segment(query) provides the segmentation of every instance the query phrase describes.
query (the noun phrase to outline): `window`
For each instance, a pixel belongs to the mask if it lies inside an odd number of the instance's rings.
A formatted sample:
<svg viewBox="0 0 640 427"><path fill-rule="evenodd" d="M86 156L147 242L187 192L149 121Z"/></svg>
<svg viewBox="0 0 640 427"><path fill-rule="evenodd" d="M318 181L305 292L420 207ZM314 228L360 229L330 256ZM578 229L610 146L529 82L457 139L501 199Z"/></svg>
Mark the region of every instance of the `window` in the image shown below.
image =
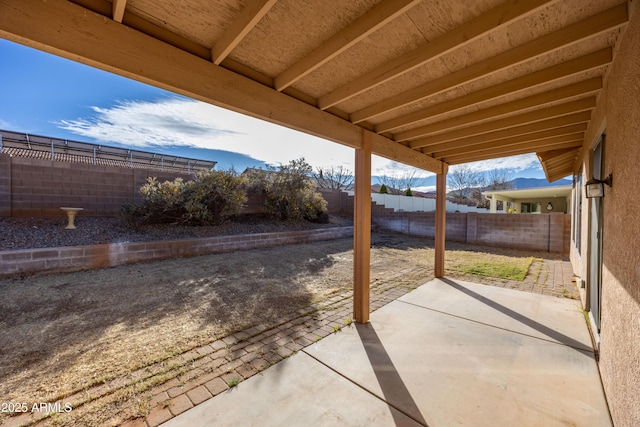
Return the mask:
<svg viewBox="0 0 640 427"><path fill-rule="evenodd" d="M535 202L530 202L532 203L521 203L521 213L534 213L539 212L538 207L539 203Z"/></svg>
<svg viewBox="0 0 640 427"><path fill-rule="evenodd" d="M582 208L582 190L583 186L582 169L581 167L578 174L573 177L573 229L572 231L574 244L578 254L581 254L581 230Z"/></svg>

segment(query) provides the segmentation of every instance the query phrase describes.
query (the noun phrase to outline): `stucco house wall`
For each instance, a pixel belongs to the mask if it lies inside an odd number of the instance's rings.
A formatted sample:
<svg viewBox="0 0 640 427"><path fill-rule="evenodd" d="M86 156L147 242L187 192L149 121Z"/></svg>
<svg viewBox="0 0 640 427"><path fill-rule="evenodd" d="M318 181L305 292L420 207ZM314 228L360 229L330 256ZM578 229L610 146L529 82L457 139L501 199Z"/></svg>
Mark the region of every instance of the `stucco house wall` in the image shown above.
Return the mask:
<svg viewBox="0 0 640 427"><path fill-rule="evenodd" d="M603 384L610 407L613 420L616 426L640 426L640 238L640 216L634 206L640 180L640 1L628 1L631 20L623 35L607 78L585 140L587 145L583 148L581 165L584 183L591 177L590 163L591 149L597 142L602 132L606 133L603 175L613 174L612 188L606 187L603 202L601 331L598 338L600 343L600 358L599 363ZM580 254L572 241L571 258L575 273L587 280L589 245L589 204L583 193L582 234Z"/></svg>

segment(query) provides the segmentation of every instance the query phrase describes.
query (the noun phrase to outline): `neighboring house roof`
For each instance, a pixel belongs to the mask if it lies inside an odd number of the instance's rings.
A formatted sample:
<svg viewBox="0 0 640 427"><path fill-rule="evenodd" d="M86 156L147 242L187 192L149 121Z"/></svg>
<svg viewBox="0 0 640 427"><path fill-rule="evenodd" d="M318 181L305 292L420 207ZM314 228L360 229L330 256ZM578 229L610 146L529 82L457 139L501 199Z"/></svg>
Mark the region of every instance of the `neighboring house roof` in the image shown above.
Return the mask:
<svg viewBox="0 0 640 427"><path fill-rule="evenodd" d="M571 184L566 186L553 186L533 188L521 189L497 190L483 191L482 193L485 197L490 198L497 196L501 198L514 199L532 199L558 197L565 197L569 195L572 189Z"/></svg>
<svg viewBox="0 0 640 427"><path fill-rule="evenodd" d="M15 157L24 157L72 163L79 163L139 169L144 169L188 173L212 170L217 162L205 160L188 158L163 154L88 143L8 131L0 130L0 152Z"/></svg>

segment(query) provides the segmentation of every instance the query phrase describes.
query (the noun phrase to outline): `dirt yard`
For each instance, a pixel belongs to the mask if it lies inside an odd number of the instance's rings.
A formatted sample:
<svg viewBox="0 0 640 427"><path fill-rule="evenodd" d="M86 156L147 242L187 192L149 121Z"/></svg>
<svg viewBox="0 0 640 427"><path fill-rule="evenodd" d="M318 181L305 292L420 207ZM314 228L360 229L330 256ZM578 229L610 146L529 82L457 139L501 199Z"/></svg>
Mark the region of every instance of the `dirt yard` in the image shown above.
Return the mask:
<svg viewBox="0 0 640 427"><path fill-rule="evenodd" d="M117 380L234 333L260 325L262 330L279 324L279 318L352 289L352 238L332 241L147 263L85 272L0 280L0 402L58 402L96 386ZM394 285L414 288L431 279L434 254L432 241L387 233L374 233L372 237L371 284L392 277ZM124 414L124 418L144 415L148 410L148 400L141 389L128 392L103 404L92 403L90 398L70 414L58 414L43 421L49 425L117 424L113 417L114 412ZM448 245L448 263L478 255L480 250L462 245ZM450 270L447 275L507 287L521 286L505 279L475 276ZM497 250L484 254L485 261L531 258L532 254ZM534 253L535 261L529 269L528 280L533 284L541 279L542 259ZM11 421L8 413L1 413L0 424Z"/></svg>

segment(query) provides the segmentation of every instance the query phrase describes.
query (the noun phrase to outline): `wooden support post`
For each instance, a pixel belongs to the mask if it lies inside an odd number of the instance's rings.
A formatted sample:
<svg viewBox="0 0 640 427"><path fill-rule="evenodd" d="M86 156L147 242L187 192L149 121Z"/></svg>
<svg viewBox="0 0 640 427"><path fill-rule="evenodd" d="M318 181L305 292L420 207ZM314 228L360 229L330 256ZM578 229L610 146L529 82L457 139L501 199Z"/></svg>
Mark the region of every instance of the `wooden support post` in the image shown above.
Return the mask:
<svg viewBox="0 0 640 427"><path fill-rule="evenodd" d="M435 236L435 259L434 274L436 278L442 278L445 274L445 243L446 221L446 176L448 168L446 164L443 167L443 173L436 175L436 213Z"/></svg>
<svg viewBox="0 0 640 427"><path fill-rule="evenodd" d="M355 186L354 209L354 320L359 323L365 323L369 321L370 307L370 244L371 222L371 171L372 137L371 131L363 130L363 141L362 148L355 150Z"/></svg>

